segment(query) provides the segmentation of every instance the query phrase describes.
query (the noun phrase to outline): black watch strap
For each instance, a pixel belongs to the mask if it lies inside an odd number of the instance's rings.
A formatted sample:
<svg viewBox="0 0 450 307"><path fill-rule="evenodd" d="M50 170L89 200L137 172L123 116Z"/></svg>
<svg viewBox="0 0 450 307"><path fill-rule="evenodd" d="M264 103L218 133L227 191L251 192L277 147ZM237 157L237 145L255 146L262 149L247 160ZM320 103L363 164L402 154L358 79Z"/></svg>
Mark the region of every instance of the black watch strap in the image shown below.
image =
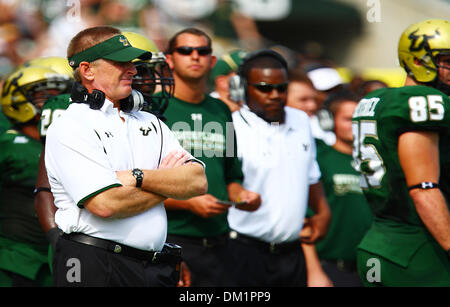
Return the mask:
<svg viewBox="0 0 450 307"><path fill-rule="evenodd" d="M136 168L132 170L132 173L136 180L136 187L140 188L142 185L144 173L143 172L141 169Z"/></svg>

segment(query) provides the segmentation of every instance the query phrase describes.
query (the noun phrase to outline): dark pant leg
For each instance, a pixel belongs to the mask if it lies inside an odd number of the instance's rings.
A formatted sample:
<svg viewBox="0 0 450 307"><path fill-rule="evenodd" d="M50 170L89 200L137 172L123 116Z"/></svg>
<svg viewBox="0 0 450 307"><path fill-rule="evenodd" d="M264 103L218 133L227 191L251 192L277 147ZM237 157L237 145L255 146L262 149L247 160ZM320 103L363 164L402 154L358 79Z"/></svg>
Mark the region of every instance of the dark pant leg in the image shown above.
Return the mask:
<svg viewBox="0 0 450 307"><path fill-rule="evenodd" d="M264 250L256 246L250 245L237 240L230 240L231 259L234 264L232 268L233 277L238 286L250 286L258 287L263 286L272 287L283 286L288 287L295 286L306 287L306 268L304 255L300 244L298 244L298 249L294 249L280 253L271 253L268 249Z"/></svg>
<svg viewBox="0 0 450 307"><path fill-rule="evenodd" d="M166 241L182 246L182 258L188 267L191 273L191 287L204 287L227 286L232 286L231 277L228 269L229 253L228 240L225 240L220 244L212 246L203 246L200 239L197 244L191 239L176 235L168 235Z"/></svg>
<svg viewBox="0 0 450 307"><path fill-rule="evenodd" d="M322 262L322 267L324 271L327 275L332 281L335 287L362 287L364 286L359 276L357 271L343 271L338 268L336 264L328 262Z"/></svg>

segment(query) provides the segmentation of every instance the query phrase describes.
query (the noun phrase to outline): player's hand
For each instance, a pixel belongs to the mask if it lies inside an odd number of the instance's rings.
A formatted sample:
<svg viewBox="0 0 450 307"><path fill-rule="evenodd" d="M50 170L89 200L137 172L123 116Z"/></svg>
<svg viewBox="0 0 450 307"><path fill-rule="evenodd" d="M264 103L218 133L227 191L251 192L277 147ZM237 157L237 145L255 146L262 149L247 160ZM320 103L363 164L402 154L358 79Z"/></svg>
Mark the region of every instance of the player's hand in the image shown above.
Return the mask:
<svg viewBox="0 0 450 307"><path fill-rule="evenodd" d="M188 200L190 205L190 210L194 213L204 218L212 217L225 212L228 210L228 206L216 203L217 198L210 194L207 194L195 197Z"/></svg>
<svg viewBox="0 0 450 307"><path fill-rule="evenodd" d="M241 194L240 192L237 202L245 202L245 204L237 205L236 204L236 208L241 210L248 211L254 211L258 209L260 207L261 203L261 199L259 194L248 190L242 190Z"/></svg>
<svg viewBox="0 0 450 307"><path fill-rule="evenodd" d="M174 168L183 165L190 157L190 156L186 151L182 150L178 151L179 150L175 150L171 152L161 161L159 168L159 169Z"/></svg>
<svg viewBox="0 0 450 307"><path fill-rule="evenodd" d="M321 216L316 214L309 218L305 218L304 226L300 234L300 239L302 243L312 244L323 238L326 235L328 226L327 220Z"/></svg>

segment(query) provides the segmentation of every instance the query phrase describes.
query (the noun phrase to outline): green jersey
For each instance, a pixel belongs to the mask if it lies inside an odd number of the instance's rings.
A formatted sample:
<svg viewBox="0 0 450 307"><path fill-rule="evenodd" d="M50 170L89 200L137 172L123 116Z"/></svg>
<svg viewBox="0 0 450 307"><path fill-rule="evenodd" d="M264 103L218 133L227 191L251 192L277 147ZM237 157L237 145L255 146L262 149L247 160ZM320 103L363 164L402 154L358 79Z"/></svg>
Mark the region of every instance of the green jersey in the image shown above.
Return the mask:
<svg viewBox="0 0 450 307"><path fill-rule="evenodd" d="M332 147L317 139L317 159L322 175L321 180L325 191L326 197L332 213L332 217L328 232L325 238L316 244L316 248L320 259L335 260L340 259L352 261L356 261L357 246L369 228L373 219L373 215L359 185L360 179L360 174L351 166L352 156L338 151Z"/></svg>
<svg viewBox="0 0 450 307"><path fill-rule="evenodd" d="M1 111L1 108L0 111L0 134L4 132L10 128L11 126L10 122L9 121Z"/></svg>
<svg viewBox="0 0 450 307"><path fill-rule="evenodd" d="M441 92L433 88L424 86L405 86L407 87L380 89L372 92L360 101L353 115L354 150L353 155L356 169L361 172L361 186L375 215L381 219L386 219L413 225L423 225L417 213L413 202L409 195L404 175L398 158L398 138L403 132L412 131L437 131L440 135L439 149L440 155L440 178L439 183L445 198L449 201L450 191L450 141L449 137L450 117L450 99Z"/></svg>
<svg viewBox="0 0 450 307"><path fill-rule="evenodd" d="M424 86L408 86L404 87L380 89L372 92L360 101L353 115L353 125L354 146L353 155L355 168L361 172L361 186L375 216L373 225L368 231L358 247L361 253L367 252L378 255L403 268L407 268L419 249L427 244L439 246L423 224L409 195L405 178L398 158L398 139L401 134L407 131L437 131L440 136L439 142L440 162L440 188L448 203L449 198L450 152L449 128L450 122L450 102L448 97L441 92L433 88ZM432 255L429 263L441 261ZM441 249L440 254L446 253Z"/></svg>
<svg viewBox="0 0 450 307"><path fill-rule="evenodd" d="M205 170L208 183L208 193L221 200L228 200L227 185L232 182L242 182L243 177L241 163L236 154L234 130L231 113L227 106L219 100L206 95L202 103L194 104L185 102L176 98L172 98L164 114L167 119L166 124L172 130L182 146L195 157L204 162L206 166ZM189 211L183 210L167 210L169 234L195 236L213 236L223 234L229 230L226 212L211 218L203 218Z"/></svg>
<svg viewBox="0 0 450 307"><path fill-rule="evenodd" d="M42 140L45 140L46 135L48 128L53 121L55 119L61 115L68 107L70 103L70 94L63 94L55 96L48 99L44 105L41 111L41 115L38 127L40 134Z"/></svg>
<svg viewBox="0 0 450 307"><path fill-rule="evenodd" d="M40 155L42 148L41 143L15 130L11 129L0 135L0 250L0 268L15 272L34 279L41 266L47 264L47 258L48 242L36 216L33 193L36 180Z"/></svg>

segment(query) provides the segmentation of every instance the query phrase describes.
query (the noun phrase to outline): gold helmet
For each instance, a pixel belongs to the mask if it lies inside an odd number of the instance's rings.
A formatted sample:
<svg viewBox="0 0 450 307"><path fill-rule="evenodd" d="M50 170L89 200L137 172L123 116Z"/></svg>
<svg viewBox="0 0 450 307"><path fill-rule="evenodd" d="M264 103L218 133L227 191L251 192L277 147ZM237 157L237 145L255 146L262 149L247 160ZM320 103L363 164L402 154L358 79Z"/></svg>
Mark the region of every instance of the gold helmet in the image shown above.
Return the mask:
<svg viewBox="0 0 450 307"><path fill-rule="evenodd" d="M143 35L133 32L123 32L122 34L127 38L131 45L137 48L152 52L152 58L146 61L138 59L133 60L138 73L133 77L133 88L141 92L148 103L144 110L152 113L159 117L164 119L163 114L168 105L169 99L173 97L174 89L174 80L171 69L167 63L164 55L150 39ZM160 93L156 96L154 94L156 93Z"/></svg>
<svg viewBox="0 0 450 307"><path fill-rule="evenodd" d="M399 41L398 50L398 55L400 64L412 78L418 82L425 83L435 82L439 83L437 58L439 55L450 54L450 22L446 20L432 19L414 24L408 27L402 34Z"/></svg>
<svg viewBox="0 0 450 307"><path fill-rule="evenodd" d="M61 74L69 76L71 78L73 78L73 71L72 67L68 64L68 60L67 59L63 57L53 56L50 56L46 57L41 57L32 59L28 61L21 65L18 69L25 67L33 66L37 66L48 67L52 69Z"/></svg>
<svg viewBox="0 0 450 307"><path fill-rule="evenodd" d="M6 77L2 88L0 101L2 110L6 117L14 124L21 124L33 120L39 114L43 104L50 97L64 93L70 92L71 84L69 77L59 73L54 70L47 67L35 66L28 66L17 70Z"/></svg>

